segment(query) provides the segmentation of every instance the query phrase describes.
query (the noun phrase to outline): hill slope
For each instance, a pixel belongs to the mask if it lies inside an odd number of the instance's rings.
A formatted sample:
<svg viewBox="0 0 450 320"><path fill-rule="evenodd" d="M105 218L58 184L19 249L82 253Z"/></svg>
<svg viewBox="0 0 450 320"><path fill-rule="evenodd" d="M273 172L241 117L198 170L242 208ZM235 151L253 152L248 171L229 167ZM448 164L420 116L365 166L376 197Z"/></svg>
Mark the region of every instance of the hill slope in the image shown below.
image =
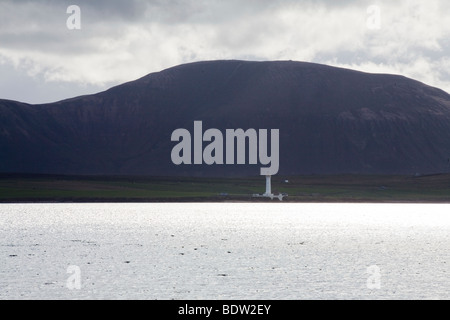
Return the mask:
<svg viewBox="0 0 450 320"><path fill-rule="evenodd" d="M258 175L260 166L174 166L170 157L174 144L170 138L174 129L185 128L192 132L194 120L202 120L204 128L231 129L280 129L280 174L288 175L307 174L363 173L387 174L439 173L448 171L450 154L450 95L441 90L401 76L364 73L322 65L292 61L260 62L232 61L199 62L177 66L110 89L104 92L43 105L30 105L0 99L0 172L15 172L60 174L233 176L240 175Z"/></svg>

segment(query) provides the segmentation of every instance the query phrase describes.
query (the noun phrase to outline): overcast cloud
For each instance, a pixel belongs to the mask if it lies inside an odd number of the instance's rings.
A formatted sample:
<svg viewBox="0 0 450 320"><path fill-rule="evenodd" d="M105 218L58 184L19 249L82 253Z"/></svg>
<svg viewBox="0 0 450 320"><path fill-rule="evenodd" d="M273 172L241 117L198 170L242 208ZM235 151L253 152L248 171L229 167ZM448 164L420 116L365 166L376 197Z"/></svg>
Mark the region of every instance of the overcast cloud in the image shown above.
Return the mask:
<svg viewBox="0 0 450 320"><path fill-rule="evenodd" d="M228 59L263 60L294 60L321 63L365 71L401 74L450 91L450 2L443 0L355 1L235 0L156 0L152 1L136 0L121 1L117 0L0 0L0 97L32 103L48 102L88 93L94 93L124 82L183 63L204 60ZM81 10L81 30L69 30L65 23L71 15L66 12L69 5L78 5ZM378 8L380 13L380 25L376 24Z"/></svg>

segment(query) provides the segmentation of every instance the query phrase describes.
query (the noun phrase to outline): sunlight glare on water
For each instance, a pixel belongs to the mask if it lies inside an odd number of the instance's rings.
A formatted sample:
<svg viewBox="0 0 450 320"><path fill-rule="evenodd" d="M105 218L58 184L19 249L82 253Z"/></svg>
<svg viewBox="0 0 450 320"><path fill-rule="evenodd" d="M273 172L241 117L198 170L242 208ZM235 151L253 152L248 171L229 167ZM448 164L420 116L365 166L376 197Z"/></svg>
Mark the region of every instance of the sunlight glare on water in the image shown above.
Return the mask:
<svg viewBox="0 0 450 320"><path fill-rule="evenodd" d="M0 204L0 299L446 299L450 298L450 223L449 204L295 204L273 203L115 204Z"/></svg>

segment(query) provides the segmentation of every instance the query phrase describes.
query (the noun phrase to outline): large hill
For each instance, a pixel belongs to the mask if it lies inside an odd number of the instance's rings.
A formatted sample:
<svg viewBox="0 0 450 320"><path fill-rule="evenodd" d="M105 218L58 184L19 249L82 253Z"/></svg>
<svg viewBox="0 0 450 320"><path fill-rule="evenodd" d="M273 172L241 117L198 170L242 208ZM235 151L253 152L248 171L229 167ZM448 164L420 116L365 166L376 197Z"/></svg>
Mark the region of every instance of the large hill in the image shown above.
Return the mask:
<svg viewBox="0 0 450 320"><path fill-rule="evenodd" d="M192 132L194 120L202 120L204 128L231 129L280 129L280 175L354 173L377 174L391 174L440 173L449 171L450 145L450 95L443 91L402 76L381 74L371 74L316 64L289 61L255 62L230 60L201 62L177 66L110 89L100 93L42 105L30 105L14 101L0 100L0 173L94 174L101 175L170 175L219 176L258 175L260 166L191 165L175 166L171 160L171 151L176 143L170 141L174 129L185 128Z"/></svg>

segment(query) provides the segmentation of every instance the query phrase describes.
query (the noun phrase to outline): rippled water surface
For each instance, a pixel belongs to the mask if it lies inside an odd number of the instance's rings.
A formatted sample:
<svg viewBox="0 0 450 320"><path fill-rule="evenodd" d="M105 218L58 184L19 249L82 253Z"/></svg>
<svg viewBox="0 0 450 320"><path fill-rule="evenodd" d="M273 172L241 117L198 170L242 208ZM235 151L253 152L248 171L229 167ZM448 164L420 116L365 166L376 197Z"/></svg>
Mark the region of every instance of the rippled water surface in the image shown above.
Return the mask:
<svg viewBox="0 0 450 320"><path fill-rule="evenodd" d="M256 204L239 203L211 204L0 204L0 299L450 299L450 205L388 204L292 204L275 202Z"/></svg>

